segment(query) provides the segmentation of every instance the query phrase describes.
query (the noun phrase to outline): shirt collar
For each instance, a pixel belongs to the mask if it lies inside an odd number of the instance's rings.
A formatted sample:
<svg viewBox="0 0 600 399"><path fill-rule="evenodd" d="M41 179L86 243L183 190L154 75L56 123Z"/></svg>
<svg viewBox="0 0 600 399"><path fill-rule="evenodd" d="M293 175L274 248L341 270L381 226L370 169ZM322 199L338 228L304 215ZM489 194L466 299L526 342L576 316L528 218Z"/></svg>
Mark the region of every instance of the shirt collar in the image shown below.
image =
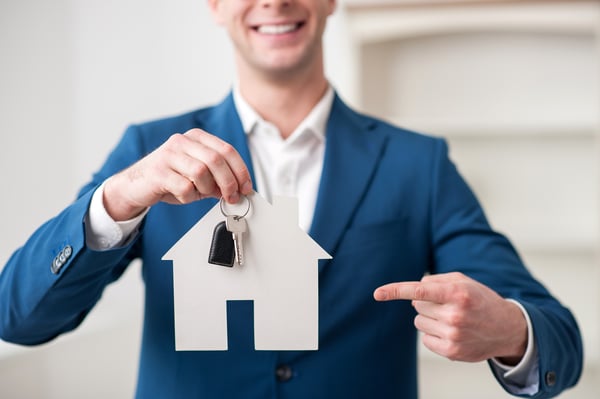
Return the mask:
<svg viewBox="0 0 600 399"><path fill-rule="evenodd" d="M334 91L331 85L329 85L324 95L306 117L302 121L290 136L290 138L295 137L305 131L309 131L315 134L319 139L323 140L325 136L326 126L333 102L334 98ZM234 103L245 133L250 135L257 124L267 123L250 105L242 96L237 85L233 90L233 97Z"/></svg>

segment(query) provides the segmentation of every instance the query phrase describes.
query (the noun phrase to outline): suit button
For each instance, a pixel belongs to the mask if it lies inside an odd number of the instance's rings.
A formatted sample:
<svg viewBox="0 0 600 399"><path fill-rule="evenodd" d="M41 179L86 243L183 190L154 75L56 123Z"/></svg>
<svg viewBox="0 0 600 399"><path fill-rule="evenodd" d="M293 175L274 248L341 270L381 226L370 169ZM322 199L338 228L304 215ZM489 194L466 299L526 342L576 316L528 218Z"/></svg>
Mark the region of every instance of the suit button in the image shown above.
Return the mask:
<svg viewBox="0 0 600 399"><path fill-rule="evenodd" d="M554 371L550 371L545 374L545 381L547 385L547 386L551 387L555 385L556 383L557 377L555 372Z"/></svg>
<svg viewBox="0 0 600 399"><path fill-rule="evenodd" d="M293 371L291 367L287 365L279 365L276 369L276 373L275 371L277 381L282 382L286 382L292 379L293 377Z"/></svg>

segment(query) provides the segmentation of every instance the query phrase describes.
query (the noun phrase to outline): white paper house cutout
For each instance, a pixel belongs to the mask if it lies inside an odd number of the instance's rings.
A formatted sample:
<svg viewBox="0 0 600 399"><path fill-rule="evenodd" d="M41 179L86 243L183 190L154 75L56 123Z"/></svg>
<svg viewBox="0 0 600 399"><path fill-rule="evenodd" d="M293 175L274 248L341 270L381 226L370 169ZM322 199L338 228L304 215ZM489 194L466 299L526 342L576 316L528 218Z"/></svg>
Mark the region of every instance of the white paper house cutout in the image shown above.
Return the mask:
<svg viewBox="0 0 600 399"><path fill-rule="evenodd" d="M242 266L236 264L232 268L209 264L208 257L214 227L224 219L218 204L214 207L177 242L161 259L173 261L175 328L176 350L228 350L226 300L254 300L254 333L256 350L318 350L318 259L331 259L330 255L298 226L298 211L297 198L275 197L272 205L256 192L247 197L251 203L250 211L246 217L248 229L243 236L244 262ZM237 206L226 205L227 214L244 214L246 204L242 201Z"/></svg>

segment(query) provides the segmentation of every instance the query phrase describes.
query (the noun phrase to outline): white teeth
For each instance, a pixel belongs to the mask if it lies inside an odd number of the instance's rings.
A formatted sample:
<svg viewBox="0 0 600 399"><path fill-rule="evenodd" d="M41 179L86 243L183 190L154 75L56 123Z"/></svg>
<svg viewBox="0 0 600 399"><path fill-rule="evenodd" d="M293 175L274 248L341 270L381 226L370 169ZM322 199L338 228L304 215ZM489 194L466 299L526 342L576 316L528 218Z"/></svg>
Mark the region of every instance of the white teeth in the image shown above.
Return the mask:
<svg viewBox="0 0 600 399"><path fill-rule="evenodd" d="M290 32L296 29L298 25L296 24L287 24L285 25L263 25L259 26L257 30L258 30L259 33L275 35L278 34L282 34Z"/></svg>

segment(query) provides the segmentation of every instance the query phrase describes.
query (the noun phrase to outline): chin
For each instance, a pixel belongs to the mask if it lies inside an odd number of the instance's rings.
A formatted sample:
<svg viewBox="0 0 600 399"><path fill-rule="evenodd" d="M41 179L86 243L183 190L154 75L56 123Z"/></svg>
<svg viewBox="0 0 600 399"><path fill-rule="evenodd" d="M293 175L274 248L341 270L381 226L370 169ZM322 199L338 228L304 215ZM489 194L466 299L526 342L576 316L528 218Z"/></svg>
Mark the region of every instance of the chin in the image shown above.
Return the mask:
<svg viewBox="0 0 600 399"><path fill-rule="evenodd" d="M262 65L265 69L273 72L274 73L293 73L307 69L310 69L310 65L318 61L318 57L309 55L304 52L300 53L296 52L295 53L281 54L268 58L263 59Z"/></svg>

